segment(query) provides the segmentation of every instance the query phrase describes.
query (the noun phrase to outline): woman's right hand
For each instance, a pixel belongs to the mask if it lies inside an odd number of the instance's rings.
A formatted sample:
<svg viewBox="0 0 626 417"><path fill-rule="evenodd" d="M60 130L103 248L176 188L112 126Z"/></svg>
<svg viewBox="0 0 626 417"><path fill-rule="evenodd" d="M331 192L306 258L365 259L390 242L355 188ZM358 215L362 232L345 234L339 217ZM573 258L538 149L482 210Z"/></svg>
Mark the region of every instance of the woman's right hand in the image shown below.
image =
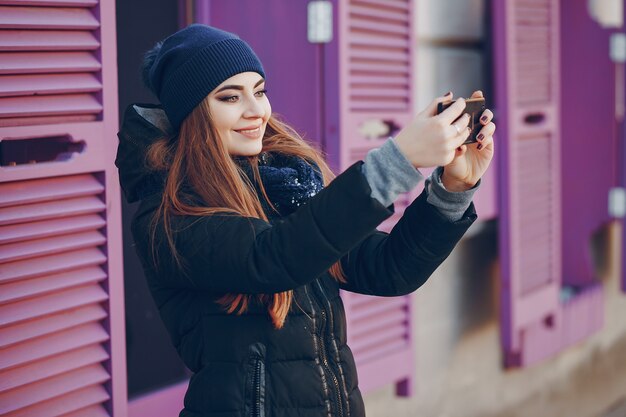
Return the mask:
<svg viewBox="0 0 626 417"><path fill-rule="evenodd" d="M465 101L462 97L440 114L436 114L438 103L452 99L452 92L447 95L437 98L432 102L409 123L395 138L396 145L415 168L442 166L448 165L454 158L458 148L464 143L470 133L468 125L471 117L465 113L455 124L451 123L458 118L466 107Z"/></svg>

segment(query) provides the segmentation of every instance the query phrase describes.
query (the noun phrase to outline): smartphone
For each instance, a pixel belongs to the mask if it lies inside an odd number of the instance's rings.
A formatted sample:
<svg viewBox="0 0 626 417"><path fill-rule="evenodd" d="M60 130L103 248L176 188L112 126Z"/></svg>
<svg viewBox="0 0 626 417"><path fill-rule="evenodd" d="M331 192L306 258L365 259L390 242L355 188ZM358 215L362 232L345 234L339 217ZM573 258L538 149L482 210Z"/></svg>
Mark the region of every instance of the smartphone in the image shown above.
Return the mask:
<svg viewBox="0 0 626 417"><path fill-rule="evenodd" d="M473 98L471 99L465 99L466 103L466 107L460 117L456 119L453 123L459 120L463 114L468 113L470 116L470 121L468 125L471 129L471 133L463 144L468 144L477 142L476 138L483 126L480 122L480 118L483 112L486 108L484 98ZM437 114L441 113L457 100L452 101L447 101L438 103Z"/></svg>

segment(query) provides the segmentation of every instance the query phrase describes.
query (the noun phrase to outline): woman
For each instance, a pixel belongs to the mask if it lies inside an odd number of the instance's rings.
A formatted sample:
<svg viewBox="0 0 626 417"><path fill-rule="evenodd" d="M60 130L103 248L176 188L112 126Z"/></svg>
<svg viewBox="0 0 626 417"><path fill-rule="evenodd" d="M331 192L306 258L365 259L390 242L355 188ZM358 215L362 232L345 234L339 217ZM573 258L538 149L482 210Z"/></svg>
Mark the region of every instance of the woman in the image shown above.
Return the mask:
<svg viewBox="0 0 626 417"><path fill-rule="evenodd" d="M465 106L462 99L439 115L435 115L437 101L452 98L450 94L434 101L395 137L335 178L319 153L273 116L265 90L263 66L248 45L233 34L203 25L193 25L173 34L146 54L143 79L162 105L130 105L124 118L116 162L127 201L142 201L131 224L134 240L153 297L173 343L187 367L193 372L180 416L365 416L352 353L346 344L346 324L339 289L372 295L395 296L407 294L420 287L450 252L476 217L471 198L493 155L491 112L486 109L482 139L478 145L464 145L469 117L464 116L453 125ZM393 199L416 186L422 177L417 167L439 166L427 180L424 192L413 202L390 234L377 231L376 226L393 214Z"/></svg>

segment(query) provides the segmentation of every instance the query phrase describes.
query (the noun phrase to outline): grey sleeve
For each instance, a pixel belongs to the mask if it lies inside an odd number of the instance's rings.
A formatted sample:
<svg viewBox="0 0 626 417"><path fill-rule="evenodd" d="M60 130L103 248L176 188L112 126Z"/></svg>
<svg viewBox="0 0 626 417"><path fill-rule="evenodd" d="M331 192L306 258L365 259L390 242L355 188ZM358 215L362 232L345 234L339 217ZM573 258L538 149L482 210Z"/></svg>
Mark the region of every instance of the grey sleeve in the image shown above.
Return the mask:
<svg viewBox="0 0 626 417"><path fill-rule="evenodd" d="M427 202L438 208L442 214L452 221L456 221L462 218L465 212L471 203L474 194L481 182L481 179L469 190L458 192L447 191L441 181L441 175L443 171L443 167L437 167L425 181L425 188L428 193Z"/></svg>
<svg viewBox="0 0 626 417"><path fill-rule="evenodd" d="M371 188L371 196L377 200L386 207L393 203L400 194L412 190L423 178L423 174L411 164L401 151L397 147L393 138L389 138L381 147L369 151L362 166L362 171ZM480 180L472 189L461 192L453 192L446 190L441 181L442 167L437 167L425 182L425 190L428 195L427 201L432 205L438 208L441 213L453 222L461 219L471 202L474 193L480 184Z"/></svg>
<svg viewBox="0 0 626 417"><path fill-rule="evenodd" d="M381 147L369 151L362 166L362 171L366 178L372 190L371 196L379 201L382 205L386 207L392 204L400 194L412 190L423 178L421 172L414 167L397 147L393 139L389 138Z"/></svg>

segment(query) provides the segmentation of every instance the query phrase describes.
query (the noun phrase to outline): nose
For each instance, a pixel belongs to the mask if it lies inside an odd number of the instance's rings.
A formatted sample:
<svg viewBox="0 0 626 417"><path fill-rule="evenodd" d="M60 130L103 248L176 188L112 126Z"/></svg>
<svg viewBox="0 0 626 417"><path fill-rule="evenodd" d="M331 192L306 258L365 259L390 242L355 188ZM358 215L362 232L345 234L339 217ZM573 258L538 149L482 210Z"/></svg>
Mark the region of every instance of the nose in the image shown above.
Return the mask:
<svg viewBox="0 0 626 417"><path fill-rule="evenodd" d="M256 97L252 96L247 99L246 103L246 107L244 111L243 118L261 118L264 116L265 112L264 108L261 102Z"/></svg>

